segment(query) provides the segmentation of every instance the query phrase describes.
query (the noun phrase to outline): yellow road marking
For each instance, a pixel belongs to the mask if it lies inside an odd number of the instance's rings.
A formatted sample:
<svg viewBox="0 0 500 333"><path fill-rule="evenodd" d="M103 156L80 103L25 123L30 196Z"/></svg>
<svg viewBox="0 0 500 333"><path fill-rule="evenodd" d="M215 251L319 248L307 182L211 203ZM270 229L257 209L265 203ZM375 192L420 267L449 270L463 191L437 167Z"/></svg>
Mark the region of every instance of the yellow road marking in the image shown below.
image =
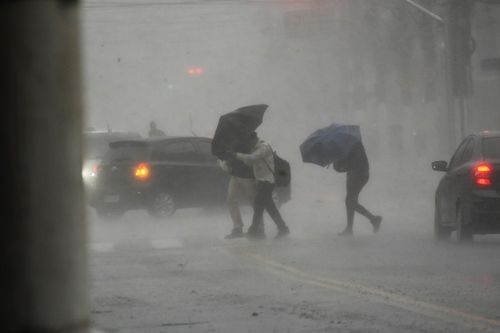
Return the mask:
<svg viewBox="0 0 500 333"><path fill-rule="evenodd" d="M305 272L293 267L285 265L255 253L240 251L239 254L253 259L264 264L278 273L288 273L286 276L304 283L315 286L363 297L371 297L378 302L387 304L429 317L442 320L456 324L464 325L476 329L491 332L500 332L500 321L475 314L451 308L446 306L429 303L395 293L385 291L380 289L324 277L318 276Z"/></svg>

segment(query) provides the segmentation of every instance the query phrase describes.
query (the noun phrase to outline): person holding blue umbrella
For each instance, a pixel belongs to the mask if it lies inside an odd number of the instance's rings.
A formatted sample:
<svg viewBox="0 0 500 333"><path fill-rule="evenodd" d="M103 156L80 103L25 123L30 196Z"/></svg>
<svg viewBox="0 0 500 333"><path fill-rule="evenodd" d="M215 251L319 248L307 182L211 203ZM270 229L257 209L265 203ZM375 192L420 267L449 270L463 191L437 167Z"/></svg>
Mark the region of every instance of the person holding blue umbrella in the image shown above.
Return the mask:
<svg viewBox="0 0 500 333"><path fill-rule="evenodd" d="M346 200L347 224L345 228L338 236L349 236L353 235L353 231L354 213L357 212L367 218L373 226L373 231L378 232L382 220L382 216L374 215L359 203L359 194L369 179L369 163L361 138L359 126L353 125L344 125L334 124L318 130L312 133L300 146L303 161L316 164L324 167L333 164L334 169L338 172L346 172Z"/></svg>
<svg viewBox="0 0 500 333"><path fill-rule="evenodd" d="M359 203L359 195L364 186L366 185L369 179L369 162L363 145L361 141L355 144L346 158L337 160L333 162L334 169L338 172L346 172L346 197L345 201L347 214L347 224L344 230L338 236L349 236L353 234L353 229L354 213L357 212L367 218L372 224L374 232L378 232L383 217L374 215Z"/></svg>

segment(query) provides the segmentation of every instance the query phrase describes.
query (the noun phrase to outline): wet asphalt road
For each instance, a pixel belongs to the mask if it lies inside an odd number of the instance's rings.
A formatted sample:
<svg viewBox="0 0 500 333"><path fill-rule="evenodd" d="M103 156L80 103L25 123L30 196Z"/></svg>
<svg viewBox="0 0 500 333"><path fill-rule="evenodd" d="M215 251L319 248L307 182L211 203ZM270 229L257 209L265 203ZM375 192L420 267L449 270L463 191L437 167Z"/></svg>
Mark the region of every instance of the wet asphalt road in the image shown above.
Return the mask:
<svg viewBox="0 0 500 333"><path fill-rule="evenodd" d="M380 234L372 234L369 225L360 218L356 220L356 235L352 238L339 238L335 234L343 228L343 215L332 214L311 202L307 211L285 206L281 209L293 232L288 239L272 240L276 231L271 222L266 220L267 240L250 242L245 239L227 241L222 238L230 229L229 219L225 211L188 210L180 211L170 221L154 221L141 212L131 212L118 221L101 221L89 211L89 231L91 317L93 326L108 332L500 332L500 236L480 236L470 245L459 245L455 242L440 244L433 240L430 212L424 210L418 218L402 220L395 215L386 215ZM245 208L245 221L250 219L250 211Z"/></svg>

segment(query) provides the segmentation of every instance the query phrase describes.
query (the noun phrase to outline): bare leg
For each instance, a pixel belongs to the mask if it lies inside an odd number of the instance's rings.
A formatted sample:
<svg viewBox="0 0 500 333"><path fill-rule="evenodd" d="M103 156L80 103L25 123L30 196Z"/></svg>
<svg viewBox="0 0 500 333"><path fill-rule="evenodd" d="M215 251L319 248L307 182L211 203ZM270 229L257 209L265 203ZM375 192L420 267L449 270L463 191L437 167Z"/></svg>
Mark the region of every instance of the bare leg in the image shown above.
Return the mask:
<svg viewBox="0 0 500 333"><path fill-rule="evenodd" d="M354 213L357 212L362 215L369 219L373 226L377 231L380 224L381 218L374 215L370 212L363 206L359 202L359 195L362 189L366 184L368 180L368 175L360 174L347 174L347 183L346 185L347 189L346 202L347 224L345 229L340 235L348 235L352 234L353 230Z"/></svg>
<svg viewBox="0 0 500 333"><path fill-rule="evenodd" d="M227 204L228 208L233 224L233 229L243 229L243 223L239 207L239 200L238 195L241 190L238 181L235 177L231 177L229 183L228 187Z"/></svg>

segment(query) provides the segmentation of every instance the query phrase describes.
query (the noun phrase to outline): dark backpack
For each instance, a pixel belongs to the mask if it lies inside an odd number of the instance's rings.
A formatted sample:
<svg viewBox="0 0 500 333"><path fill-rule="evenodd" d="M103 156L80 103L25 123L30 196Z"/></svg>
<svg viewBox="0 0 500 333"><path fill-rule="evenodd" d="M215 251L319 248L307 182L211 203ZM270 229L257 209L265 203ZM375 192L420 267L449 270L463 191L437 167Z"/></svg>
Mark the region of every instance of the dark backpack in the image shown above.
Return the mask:
<svg viewBox="0 0 500 333"><path fill-rule="evenodd" d="M273 172L275 179L275 185L278 187L285 187L289 185L291 180L291 170L289 162L283 159L274 151L273 150L275 172Z"/></svg>

